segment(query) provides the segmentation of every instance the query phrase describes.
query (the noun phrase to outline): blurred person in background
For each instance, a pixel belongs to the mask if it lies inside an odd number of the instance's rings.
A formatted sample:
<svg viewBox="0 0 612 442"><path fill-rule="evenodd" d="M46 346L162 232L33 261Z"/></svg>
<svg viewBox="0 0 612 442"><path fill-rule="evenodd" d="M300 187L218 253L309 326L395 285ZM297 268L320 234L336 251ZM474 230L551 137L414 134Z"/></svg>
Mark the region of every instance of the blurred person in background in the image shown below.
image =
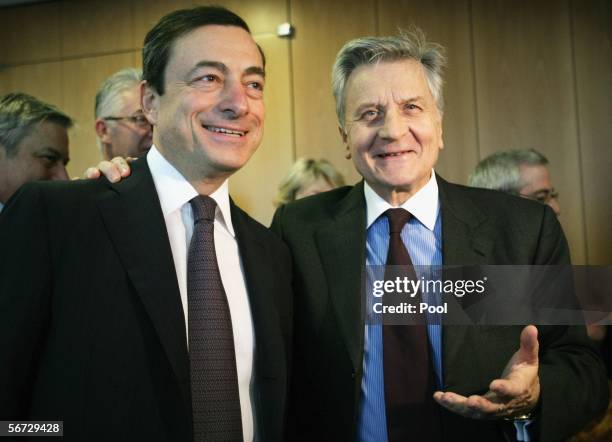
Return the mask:
<svg viewBox="0 0 612 442"><path fill-rule="evenodd" d="M8 94L0 99L0 212L8 200L24 182L42 180L68 180L68 175L65 167L69 160L69 144L67 131L73 124L72 119L53 106L26 94L17 92Z"/></svg>
<svg viewBox="0 0 612 442"><path fill-rule="evenodd" d="M468 180L468 186L497 190L535 200L551 207L557 216L561 215L561 210L557 192L553 185L550 172L548 167L549 161L543 154L534 149L518 149L497 152L488 156L479 162ZM602 341L606 333L606 326L594 325L589 325L587 329L590 338L596 341Z"/></svg>
<svg viewBox="0 0 612 442"><path fill-rule="evenodd" d="M147 153L152 145L152 126L142 112L140 101L140 84L142 80L142 70L133 68L128 68L119 71L110 76L102 83L96 95L95 102L95 130L98 138L98 142L103 158L107 160L117 156L138 158Z"/></svg>
<svg viewBox="0 0 612 442"><path fill-rule="evenodd" d="M561 212L558 194L553 186L548 167L549 161L544 155L534 149L518 149L497 152L485 158L478 163L474 171L470 176L468 182L469 186L497 190L527 198L533 199L551 207L558 217ZM612 440L612 404L611 404L604 419L599 422L601 418L597 418L583 431L572 438L570 442L591 442ZM607 369L609 380L612 365L610 359L610 336L606 336L607 326L591 324L587 326L588 335L593 340L600 343Z"/></svg>
<svg viewBox="0 0 612 442"><path fill-rule="evenodd" d="M552 183L548 167L549 161L544 155L534 149L521 149L496 152L480 161L469 178L468 186L498 190L538 201L550 206L558 217L561 212L560 205L558 199L558 193Z"/></svg>
<svg viewBox="0 0 612 442"><path fill-rule="evenodd" d="M331 190L345 185L344 178L334 167L331 163L323 159L309 159L301 158L294 163L280 184L275 202L276 206L280 206L304 197L313 195Z"/></svg>

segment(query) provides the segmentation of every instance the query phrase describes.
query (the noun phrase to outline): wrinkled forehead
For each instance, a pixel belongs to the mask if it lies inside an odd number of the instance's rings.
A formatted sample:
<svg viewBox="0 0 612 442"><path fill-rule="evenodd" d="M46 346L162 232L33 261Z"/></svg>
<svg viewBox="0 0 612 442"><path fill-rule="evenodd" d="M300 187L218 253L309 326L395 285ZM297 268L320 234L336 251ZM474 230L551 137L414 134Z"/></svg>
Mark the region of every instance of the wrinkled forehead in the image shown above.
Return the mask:
<svg viewBox="0 0 612 442"><path fill-rule="evenodd" d="M363 64L354 69L347 81L345 97L347 106L351 105L358 105L364 102L380 103L391 99L395 101L404 101L416 98L433 99L422 64L414 59L401 59L403 60L382 61L371 64Z"/></svg>

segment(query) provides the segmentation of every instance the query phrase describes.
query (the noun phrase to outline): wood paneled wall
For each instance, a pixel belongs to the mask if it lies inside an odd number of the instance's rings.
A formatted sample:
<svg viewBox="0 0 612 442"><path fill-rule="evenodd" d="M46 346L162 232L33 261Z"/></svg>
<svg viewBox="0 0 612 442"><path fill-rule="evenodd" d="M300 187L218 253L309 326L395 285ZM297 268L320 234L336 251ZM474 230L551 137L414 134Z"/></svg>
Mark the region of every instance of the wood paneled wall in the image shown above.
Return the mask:
<svg viewBox="0 0 612 442"><path fill-rule="evenodd" d="M445 147L436 170L448 179L464 184L478 159L498 150L534 147L550 158L553 179L561 195L561 221L570 242L574 263L612 264L612 202L609 196L612 182L612 8L609 0L320 0L230 0L217 2L237 11L250 24L255 38L267 54L266 128L264 142L250 163L231 180L231 191L237 201L255 217L268 224L273 211L272 202L278 182L296 157L325 157L334 163L352 183L359 178L343 149L338 132L330 84L330 70L336 53L347 40L362 35L386 35L416 24L431 38L447 48L448 64L446 75L444 126ZM77 127L71 132L71 176L80 176L85 168L99 160L93 128L93 98L100 81L120 68L141 65L140 49L146 31L168 10L206 3L186 0L148 0L114 1L91 0L85 1L62 1L0 9L0 64L0 93L20 89L55 104L77 119ZM296 27L294 39L277 38L276 26L287 20Z"/></svg>

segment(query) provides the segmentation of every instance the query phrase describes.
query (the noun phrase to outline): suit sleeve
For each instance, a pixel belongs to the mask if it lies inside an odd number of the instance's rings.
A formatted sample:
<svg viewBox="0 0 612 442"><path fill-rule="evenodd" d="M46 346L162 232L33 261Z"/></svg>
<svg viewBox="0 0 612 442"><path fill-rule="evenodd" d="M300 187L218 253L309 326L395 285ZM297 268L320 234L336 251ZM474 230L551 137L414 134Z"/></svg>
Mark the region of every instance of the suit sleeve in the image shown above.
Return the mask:
<svg viewBox="0 0 612 442"><path fill-rule="evenodd" d="M45 205L38 186L30 184L23 187L9 202L0 217L0 307L0 420L19 420L27 416L32 389L36 376L37 359L43 349L43 340L48 324L50 297L50 260L49 247L45 222Z"/></svg>
<svg viewBox="0 0 612 442"><path fill-rule="evenodd" d="M608 388L605 368L597 350L587 336L585 326L540 326L540 364L541 404L536 426L540 442L562 440L581 430L589 420L606 409L608 402ZM535 264L564 265L570 263L568 245L560 225L552 211L547 207L543 219L540 238L535 257Z"/></svg>

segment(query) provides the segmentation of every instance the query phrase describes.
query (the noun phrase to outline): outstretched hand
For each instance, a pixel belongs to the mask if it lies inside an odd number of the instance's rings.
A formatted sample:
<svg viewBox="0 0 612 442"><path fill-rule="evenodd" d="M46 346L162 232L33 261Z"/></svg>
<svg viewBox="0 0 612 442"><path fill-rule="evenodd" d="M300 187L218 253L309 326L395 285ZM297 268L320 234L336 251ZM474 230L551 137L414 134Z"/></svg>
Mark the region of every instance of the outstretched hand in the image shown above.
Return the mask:
<svg viewBox="0 0 612 442"><path fill-rule="evenodd" d="M536 326L530 325L522 330L520 338L520 347L514 354L506 366L500 378L492 381L489 386L489 391L482 396L474 395L467 397L451 392L436 391L433 398L442 406L453 412L469 418L486 419L513 418L528 414L536 407L540 394L538 350L539 352L538 333Z"/></svg>
<svg viewBox="0 0 612 442"><path fill-rule="evenodd" d="M96 179L103 175L111 182L115 183L128 176L131 174L131 169L128 163L134 160L135 158L114 157L111 161L101 161L97 166L88 168L85 172L84 178L89 179Z"/></svg>

